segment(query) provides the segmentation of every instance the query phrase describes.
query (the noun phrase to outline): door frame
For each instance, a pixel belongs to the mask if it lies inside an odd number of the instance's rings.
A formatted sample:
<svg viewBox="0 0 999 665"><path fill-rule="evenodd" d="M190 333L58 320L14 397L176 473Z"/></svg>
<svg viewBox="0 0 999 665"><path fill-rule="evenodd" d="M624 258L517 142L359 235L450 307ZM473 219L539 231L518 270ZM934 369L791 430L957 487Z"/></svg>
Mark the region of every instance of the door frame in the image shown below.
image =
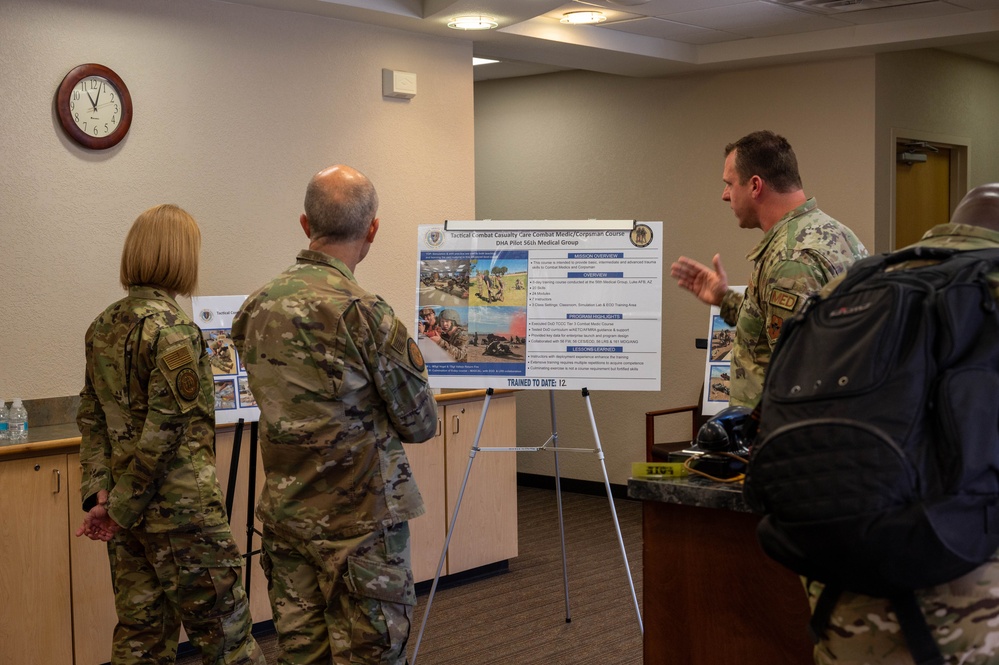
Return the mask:
<svg viewBox="0 0 999 665"><path fill-rule="evenodd" d="M896 159L898 143L910 141L922 141L941 148L946 148L951 151L950 170L950 213L952 214L957 204L968 190L968 161L971 142L970 138L924 131L892 127L891 132L891 155L892 163L890 171L890 216L889 243L892 250L896 249Z"/></svg>

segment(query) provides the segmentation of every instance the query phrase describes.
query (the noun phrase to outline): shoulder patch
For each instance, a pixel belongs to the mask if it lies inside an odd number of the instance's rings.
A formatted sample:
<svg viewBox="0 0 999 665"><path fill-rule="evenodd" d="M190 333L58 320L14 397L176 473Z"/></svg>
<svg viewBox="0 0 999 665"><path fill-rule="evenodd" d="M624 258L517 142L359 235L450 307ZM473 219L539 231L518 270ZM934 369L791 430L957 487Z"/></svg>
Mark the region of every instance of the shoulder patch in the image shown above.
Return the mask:
<svg viewBox="0 0 999 665"><path fill-rule="evenodd" d="M393 320L392 329L390 332L388 342L389 347L393 349L397 356L401 357L404 351L407 347L407 342L408 334L403 324L397 318Z"/></svg>
<svg viewBox="0 0 999 665"><path fill-rule="evenodd" d="M194 360L191 349L188 345L182 345L170 351L163 356L163 361L170 370L174 370L185 365L192 364Z"/></svg>
<svg viewBox="0 0 999 665"><path fill-rule="evenodd" d="M790 311L794 311L800 296L791 292L774 288L771 292L769 299L769 304Z"/></svg>
<svg viewBox="0 0 999 665"><path fill-rule="evenodd" d="M187 367L177 373L175 380L175 386L180 397L188 401L192 401L197 398L200 390L200 381L197 373L193 368Z"/></svg>
<svg viewBox="0 0 999 665"><path fill-rule="evenodd" d="M771 341L776 341L780 335L783 321L783 318L773 315L772 314L767 329L767 334Z"/></svg>
<svg viewBox="0 0 999 665"><path fill-rule="evenodd" d="M409 359L415 369L421 372L425 371L425 362L417 343L413 338L409 338L408 343L408 353Z"/></svg>

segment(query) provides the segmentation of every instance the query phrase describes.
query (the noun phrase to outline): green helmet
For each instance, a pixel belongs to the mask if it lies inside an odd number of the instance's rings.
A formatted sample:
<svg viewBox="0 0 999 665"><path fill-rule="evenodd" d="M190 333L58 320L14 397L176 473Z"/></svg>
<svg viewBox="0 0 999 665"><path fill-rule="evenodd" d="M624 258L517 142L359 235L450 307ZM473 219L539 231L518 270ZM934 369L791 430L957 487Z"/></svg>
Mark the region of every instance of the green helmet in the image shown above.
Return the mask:
<svg viewBox="0 0 999 665"><path fill-rule="evenodd" d="M459 314L456 310L452 309L443 309L438 315L438 319L443 320L449 320L455 325L461 325L461 318Z"/></svg>

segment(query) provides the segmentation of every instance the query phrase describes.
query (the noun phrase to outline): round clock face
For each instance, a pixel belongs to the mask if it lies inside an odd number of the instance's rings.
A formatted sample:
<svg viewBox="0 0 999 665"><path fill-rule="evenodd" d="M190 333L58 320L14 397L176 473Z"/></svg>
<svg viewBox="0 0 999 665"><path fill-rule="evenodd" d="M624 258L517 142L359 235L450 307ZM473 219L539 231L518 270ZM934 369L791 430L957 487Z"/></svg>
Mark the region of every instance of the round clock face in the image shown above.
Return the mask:
<svg viewBox="0 0 999 665"><path fill-rule="evenodd" d="M67 75L58 89L56 103L60 122L69 136L83 146L94 149L106 149L120 142L128 131L131 119L131 99L123 81L113 71L100 65L91 64L78 66Z"/></svg>

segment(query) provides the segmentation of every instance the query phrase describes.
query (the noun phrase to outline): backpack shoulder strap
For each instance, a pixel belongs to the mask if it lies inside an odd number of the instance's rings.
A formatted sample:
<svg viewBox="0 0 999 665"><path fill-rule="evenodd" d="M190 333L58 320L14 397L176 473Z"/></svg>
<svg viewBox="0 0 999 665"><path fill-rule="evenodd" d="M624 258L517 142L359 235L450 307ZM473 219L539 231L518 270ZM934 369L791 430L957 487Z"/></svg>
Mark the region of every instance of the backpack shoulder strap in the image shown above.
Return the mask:
<svg viewBox="0 0 999 665"><path fill-rule="evenodd" d="M942 655L915 597L914 593L910 591L890 598L891 605L899 621L900 626L913 659L917 665L944 665L945 661Z"/></svg>
<svg viewBox="0 0 999 665"><path fill-rule="evenodd" d="M907 645L916 665L945 665L945 661L920 608L913 592L909 591L888 598L897 618ZM833 583L825 586L816 602L808 627L808 632L814 644L818 644L826 632L834 609L843 592L843 588Z"/></svg>
<svg viewBox="0 0 999 665"><path fill-rule="evenodd" d="M827 584L824 587L817 601L808 625L808 633L813 643L818 644L824 635L834 609L843 591L840 586Z"/></svg>

